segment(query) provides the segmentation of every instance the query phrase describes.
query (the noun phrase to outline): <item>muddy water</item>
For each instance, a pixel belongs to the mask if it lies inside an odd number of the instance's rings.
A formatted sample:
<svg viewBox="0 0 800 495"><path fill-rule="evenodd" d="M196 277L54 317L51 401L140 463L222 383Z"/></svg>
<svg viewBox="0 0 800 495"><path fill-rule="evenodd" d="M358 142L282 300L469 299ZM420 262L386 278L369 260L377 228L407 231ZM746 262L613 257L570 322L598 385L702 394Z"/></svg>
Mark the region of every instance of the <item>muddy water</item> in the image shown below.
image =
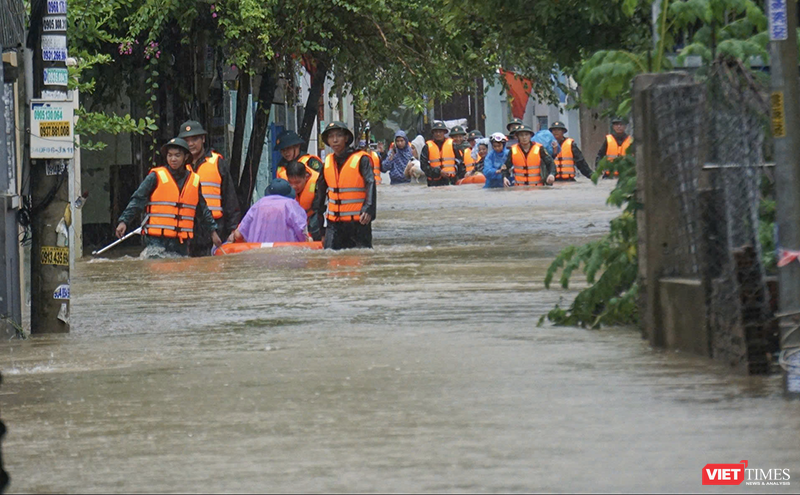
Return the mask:
<svg viewBox="0 0 800 495"><path fill-rule="evenodd" d="M380 186L379 218L374 225L375 249L333 253L276 250L218 258L145 261L130 257L79 262L72 283L72 333L0 344L2 418L10 428L2 449L14 492L358 492L703 491L701 469L705 464L749 461L750 467L791 469L792 486L724 487L727 492L800 491L800 403L783 401L778 378L736 378L707 360L651 350L633 328L595 330L534 325L558 301L568 305L575 290L543 290L542 281L548 262L562 246L602 236L616 211L603 203L612 184L583 182L541 191L485 191L473 186L433 190L416 186Z"/></svg>

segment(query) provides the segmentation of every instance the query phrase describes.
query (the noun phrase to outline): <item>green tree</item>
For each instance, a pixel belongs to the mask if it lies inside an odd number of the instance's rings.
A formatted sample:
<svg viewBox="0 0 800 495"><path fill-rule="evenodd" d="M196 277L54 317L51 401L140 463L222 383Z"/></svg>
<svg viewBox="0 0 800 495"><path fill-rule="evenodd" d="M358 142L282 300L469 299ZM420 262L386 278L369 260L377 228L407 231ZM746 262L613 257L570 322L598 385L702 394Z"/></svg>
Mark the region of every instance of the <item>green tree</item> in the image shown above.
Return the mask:
<svg viewBox="0 0 800 495"><path fill-rule="evenodd" d="M583 89L582 101L590 107L606 104L611 112L625 116L631 111L631 83L636 74L668 70L673 67L671 57L680 62L690 55L698 53L706 66L719 57L747 60L752 56L760 56L767 62L766 19L758 5L749 0L697 0L675 1L663 0L661 14L658 20L658 42L655 48L636 51L617 49L596 51L583 65L578 74L578 80ZM634 161L630 156L611 163L603 159L592 177L595 182L603 171L619 171L619 179L607 202L623 208L622 214L611 222L609 234L597 241L578 247L572 245L560 252L548 269L544 284L549 287L556 274L561 270L560 285L567 289L572 272L581 268L590 286L579 293L569 308L554 307L546 317L557 324L589 326L595 328L603 324L633 323L638 321L636 302L639 289L636 279L638 271L636 211L638 207L634 199L636 181ZM676 53L675 46L687 41L687 45ZM636 8L649 9L649 2L644 2ZM634 6L626 1L626 9Z"/></svg>
<svg viewBox="0 0 800 495"><path fill-rule="evenodd" d="M605 103L609 109L608 114L629 115L631 107L630 91L633 78L640 73L665 71L673 68L673 59L682 64L689 55L700 55L706 68L717 55L746 61L750 56L762 56L764 61L768 60L766 25L766 18L758 5L749 0L662 0L662 10L656 26L659 34L657 44L653 49L649 43L635 50L625 49L605 49L596 51L582 66L578 74L578 80L582 88L581 101L589 107L596 107ZM643 2L638 10L649 10L650 0ZM677 52L678 44L687 44Z"/></svg>
<svg viewBox="0 0 800 495"><path fill-rule="evenodd" d="M135 119L129 114L121 115L110 114L98 109L103 100L102 93L97 91L97 80L92 69L111 63L111 56L100 49L101 45L112 45L122 40L117 33L120 29L118 12L130 6L130 0L117 0L110 2L96 2L84 0L75 0L70 2L68 13L68 33L71 55L78 61L75 66L70 67L69 89L78 90L84 102L91 101L89 107L83 102L78 111L75 132L82 137L81 144L82 149L95 150L104 148L106 143L88 138L101 133L108 133L114 135L125 133L143 135L151 133L157 128L154 119L148 117Z"/></svg>

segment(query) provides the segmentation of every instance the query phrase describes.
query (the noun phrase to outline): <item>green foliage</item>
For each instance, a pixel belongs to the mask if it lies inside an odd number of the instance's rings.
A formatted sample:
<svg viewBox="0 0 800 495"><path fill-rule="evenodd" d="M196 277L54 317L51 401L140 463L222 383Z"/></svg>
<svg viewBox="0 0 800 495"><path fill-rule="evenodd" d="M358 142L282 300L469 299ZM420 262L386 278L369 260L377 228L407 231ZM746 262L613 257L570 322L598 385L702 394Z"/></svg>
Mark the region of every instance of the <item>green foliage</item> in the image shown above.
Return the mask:
<svg viewBox="0 0 800 495"><path fill-rule="evenodd" d="M77 65L69 67L69 89L79 90L82 101L94 94L97 87L96 68L111 63L113 59L111 54L102 52L104 47L122 42L123 38L117 33L123 26L121 12L127 10L132 4L131 0L115 0L108 2L97 2L90 0L70 0L70 7L68 11L68 34L70 46L70 52L77 61ZM129 114L122 116L91 110L82 105L76 114L78 118L75 127L75 133L82 137L81 148L88 150L102 150L107 144L86 138L100 133L117 134L123 133L144 134L153 132L156 128L154 118L133 119Z"/></svg>
<svg viewBox="0 0 800 495"><path fill-rule="evenodd" d="M679 44L684 44L675 57L677 64L682 65L688 56L698 55L707 67L715 57L721 56L747 62L751 57L761 57L764 62L769 61L767 26L767 19L759 5L751 0L663 0L661 14L658 21L658 44L653 48L646 46L638 50L601 50L594 53L583 65L578 73L577 78L583 89L581 101L592 108L607 103L609 114L626 115L630 112L630 89L633 78L640 73L665 71L674 68L669 56ZM643 1L642 8L651 2Z"/></svg>
<svg viewBox="0 0 800 495"><path fill-rule="evenodd" d="M111 115L99 112L89 112L84 108L80 108L77 113L79 117L76 126L76 133L82 137L81 148L89 150L99 150L106 147L106 143L93 141L83 138L86 136L91 136L101 133L108 133L114 135L124 133L143 134L156 131L157 127L154 120L150 118L145 118L136 120L127 114L123 116Z"/></svg>
<svg viewBox="0 0 800 495"><path fill-rule="evenodd" d="M661 14L658 20L658 43L654 49L627 50L621 49L596 51L582 66L577 76L583 90L581 101L593 108L605 103L610 114L627 115L631 109L631 89L633 77L641 73L669 70L673 66L667 54L672 53L678 41L689 41L675 59L681 65L688 55L699 55L706 65L719 56L745 61L756 55L768 62L766 19L760 7L751 0L663 0ZM606 170L619 170L619 180L607 203L625 208L622 215L611 221L609 233L600 240L579 247L571 246L562 251L549 267L544 284L549 286L557 272L561 270L560 284L566 288L574 271L582 268L589 286L581 291L567 310L556 306L546 317L557 324L589 326L595 329L603 324L635 323L638 319L636 300L639 290L636 280L638 270L635 190L636 184L635 170L632 158L628 157L609 163L604 159L593 176L594 181ZM770 218L774 216L774 203L764 200L761 210L760 235L767 267L774 266L774 235ZM635 11L634 2L624 2L623 9L627 13ZM640 7L647 6L650 2L645 1Z"/></svg>
<svg viewBox="0 0 800 495"><path fill-rule="evenodd" d="M556 275L561 270L559 282L563 288L568 288L570 279L574 271L582 268L589 286L578 294L570 307L566 310L557 306L547 314L547 318L558 325L575 325L596 328L603 324L622 324L637 322L636 300L638 293L636 279L638 271L637 252L637 229L635 213L638 207L634 197L636 184L635 163L630 155L610 162L604 159L592 177L595 184L604 171L619 172L619 179L606 203L624 208L620 216L611 221L609 233L599 240L580 246L570 246L561 251L548 268L544 283L548 289ZM539 324L545 320L543 316Z"/></svg>
<svg viewBox="0 0 800 495"><path fill-rule="evenodd" d="M574 75L583 60L598 49L638 49L647 38L649 22L647 13L637 7L638 0L562 0L558 1L540 0L485 0L481 2L481 11L487 14L476 15L474 2L470 0L445 0L444 7L456 12L451 29L457 41L467 53L472 52L473 56L469 68L477 69L480 74L490 76L499 68L510 70L532 82L531 92L541 100L556 101L555 81L564 90L569 91L559 81L560 75Z"/></svg>
<svg viewBox="0 0 800 495"><path fill-rule="evenodd" d="M765 269L768 273L775 273L777 269L776 244L775 237L775 200L762 199L760 207L760 215L759 230L758 234L760 243L762 247L762 259Z"/></svg>

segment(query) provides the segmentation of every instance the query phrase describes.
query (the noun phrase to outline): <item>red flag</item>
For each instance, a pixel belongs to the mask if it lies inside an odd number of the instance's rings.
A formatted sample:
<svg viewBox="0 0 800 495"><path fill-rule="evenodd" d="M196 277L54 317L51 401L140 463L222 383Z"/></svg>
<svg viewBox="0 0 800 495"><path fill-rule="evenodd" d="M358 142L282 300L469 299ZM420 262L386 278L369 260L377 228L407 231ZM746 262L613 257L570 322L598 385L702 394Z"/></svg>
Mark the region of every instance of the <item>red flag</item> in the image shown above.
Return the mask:
<svg viewBox="0 0 800 495"><path fill-rule="evenodd" d="M524 78L517 78L514 72L504 70L500 68L500 73L504 76L509 87L509 95L512 100L512 113L514 118L522 119L524 115L527 104L533 85L531 80Z"/></svg>

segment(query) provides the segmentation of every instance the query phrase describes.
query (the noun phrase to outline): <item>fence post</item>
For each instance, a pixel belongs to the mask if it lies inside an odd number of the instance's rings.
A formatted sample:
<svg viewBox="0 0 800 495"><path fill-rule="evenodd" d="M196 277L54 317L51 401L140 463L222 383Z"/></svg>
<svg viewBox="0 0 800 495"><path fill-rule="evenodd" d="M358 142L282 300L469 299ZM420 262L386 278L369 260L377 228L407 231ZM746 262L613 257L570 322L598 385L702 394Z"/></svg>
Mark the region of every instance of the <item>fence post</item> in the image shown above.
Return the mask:
<svg viewBox="0 0 800 495"><path fill-rule="evenodd" d="M667 228L674 225L676 208L671 207L673 200L668 189L662 186L659 166L660 158L658 140L658 123L654 118L650 97L650 89L655 86L683 82L691 82L691 76L678 72L667 73L643 74L636 77L633 83L633 94L634 146L636 161L637 185L637 201L644 206L637 212L638 246L638 276L641 296L639 302L643 337L648 339L653 347L665 347L666 339L661 320L659 282L663 274L667 249L673 242L673 229Z"/></svg>

